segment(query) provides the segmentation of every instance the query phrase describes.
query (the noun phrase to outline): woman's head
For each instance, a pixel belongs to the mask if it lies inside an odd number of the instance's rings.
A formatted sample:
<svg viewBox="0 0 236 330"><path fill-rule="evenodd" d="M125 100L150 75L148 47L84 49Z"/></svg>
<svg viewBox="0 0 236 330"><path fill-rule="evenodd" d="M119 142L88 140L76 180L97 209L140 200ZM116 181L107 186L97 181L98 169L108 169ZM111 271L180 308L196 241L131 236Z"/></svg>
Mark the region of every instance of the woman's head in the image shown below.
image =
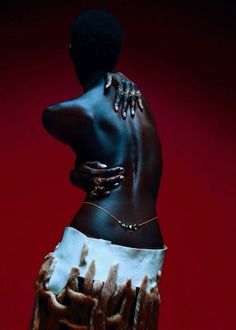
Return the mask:
<svg viewBox="0 0 236 330"><path fill-rule="evenodd" d="M111 14L103 10L90 10L84 12L76 18L71 30L70 41L70 48L71 56L76 68L78 78L85 78L94 73L112 71L117 61L121 49L123 33L121 25L118 22Z"/></svg>

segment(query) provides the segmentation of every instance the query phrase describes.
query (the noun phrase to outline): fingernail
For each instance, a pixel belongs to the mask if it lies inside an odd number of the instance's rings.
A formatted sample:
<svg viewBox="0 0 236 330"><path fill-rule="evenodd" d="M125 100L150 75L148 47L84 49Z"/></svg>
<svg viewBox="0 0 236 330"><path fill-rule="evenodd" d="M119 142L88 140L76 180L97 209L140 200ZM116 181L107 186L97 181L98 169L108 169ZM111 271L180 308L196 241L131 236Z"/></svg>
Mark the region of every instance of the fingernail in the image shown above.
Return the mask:
<svg viewBox="0 0 236 330"><path fill-rule="evenodd" d="M124 179L124 176L122 175L119 176L120 179Z"/></svg>
<svg viewBox="0 0 236 330"><path fill-rule="evenodd" d="M134 115L135 113L135 111L133 110L131 110L131 114Z"/></svg>
<svg viewBox="0 0 236 330"><path fill-rule="evenodd" d="M120 172L121 171L125 169L123 167L119 167Z"/></svg>
<svg viewBox="0 0 236 330"><path fill-rule="evenodd" d="M118 186L119 184L120 183L115 183L114 186Z"/></svg>
<svg viewBox="0 0 236 330"><path fill-rule="evenodd" d="M123 115L124 118L126 118L126 112L124 112Z"/></svg>
<svg viewBox="0 0 236 330"><path fill-rule="evenodd" d="M100 164L101 169L102 168L106 168L108 166L105 164Z"/></svg>
<svg viewBox="0 0 236 330"><path fill-rule="evenodd" d="M115 111L118 111L119 109L117 105L115 105Z"/></svg>

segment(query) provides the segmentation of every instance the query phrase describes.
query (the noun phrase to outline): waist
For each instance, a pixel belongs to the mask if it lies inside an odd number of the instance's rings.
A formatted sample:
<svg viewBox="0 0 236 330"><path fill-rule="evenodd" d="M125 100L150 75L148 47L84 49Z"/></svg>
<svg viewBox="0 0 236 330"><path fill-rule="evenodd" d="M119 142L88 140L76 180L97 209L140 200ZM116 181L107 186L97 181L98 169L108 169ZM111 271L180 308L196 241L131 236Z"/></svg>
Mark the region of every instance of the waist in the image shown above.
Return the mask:
<svg viewBox="0 0 236 330"><path fill-rule="evenodd" d="M84 202L94 203L100 207L103 208L114 215L118 218L125 220L128 222L133 221L141 222L149 218L157 216L156 207L156 197L154 197L150 194L144 193L143 194L137 193L132 193L128 194L118 190L114 189L108 197L106 197L95 199L91 199L88 195L85 199ZM91 206L86 208L91 209Z"/></svg>
<svg viewBox="0 0 236 330"><path fill-rule="evenodd" d="M163 248L163 241L160 226L159 219L155 219L135 231L124 230L118 222L109 214L103 211L105 210L112 214L123 223L129 224L135 226L158 216L155 208L155 204L152 203L152 207L145 205L137 205L136 208L130 205L130 201L126 200L125 204L118 200L110 202L110 197L103 200L94 202L99 208L92 206L94 205L83 204L76 214L73 218L70 226L75 228L89 236L96 238L102 238L111 241L115 244L123 245L140 248ZM100 209L101 206L104 210Z"/></svg>

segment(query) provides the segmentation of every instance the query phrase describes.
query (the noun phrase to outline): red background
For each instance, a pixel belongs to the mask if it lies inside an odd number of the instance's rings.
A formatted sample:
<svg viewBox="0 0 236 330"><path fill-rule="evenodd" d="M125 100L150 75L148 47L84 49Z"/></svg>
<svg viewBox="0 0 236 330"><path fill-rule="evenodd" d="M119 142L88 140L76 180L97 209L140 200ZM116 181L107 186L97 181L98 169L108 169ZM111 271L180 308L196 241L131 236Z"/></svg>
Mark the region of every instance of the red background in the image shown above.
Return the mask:
<svg viewBox="0 0 236 330"><path fill-rule="evenodd" d="M155 114L163 148L164 169L157 207L165 242L168 246L161 284L162 302L160 320L160 330L230 330L235 329L235 190L236 179L235 162L235 128L236 120L233 84L236 74L235 65L235 46L233 37L234 7L228 2L200 5L195 1L188 5L175 5L170 2L155 5L150 2L112 1L89 2L82 6L79 1L37 1L33 4L5 2L0 25L2 34L1 43L1 161L0 165L1 185L1 330L24 330L28 327L33 305L33 286L40 265L45 254L53 249L60 238L63 230L79 207L84 194L69 183L68 176L75 157L71 150L50 137L42 127L40 114L46 106L61 100L78 96L81 90L75 78L67 50L68 31L72 21L82 8L107 8L120 20L126 31L125 45L117 68L137 83L149 101Z"/></svg>

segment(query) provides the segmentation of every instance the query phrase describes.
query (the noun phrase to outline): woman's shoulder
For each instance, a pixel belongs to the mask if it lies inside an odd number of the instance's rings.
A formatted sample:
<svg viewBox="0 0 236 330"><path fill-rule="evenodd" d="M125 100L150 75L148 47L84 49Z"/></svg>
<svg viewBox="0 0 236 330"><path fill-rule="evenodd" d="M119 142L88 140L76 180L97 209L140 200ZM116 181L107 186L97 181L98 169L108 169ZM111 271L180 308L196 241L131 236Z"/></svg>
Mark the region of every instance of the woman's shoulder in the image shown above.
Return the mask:
<svg viewBox="0 0 236 330"><path fill-rule="evenodd" d="M93 119L93 115L89 109L81 105L78 99L74 99L57 103L49 106L43 110L42 115L42 122L43 126L48 133L54 137L62 142L70 145L78 132L78 129L86 125L90 125Z"/></svg>
<svg viewBox="0 0 236 330"><path fill-rule="evenodd" d="M71 99L62 101L48 106L44 109L43 113L54 115L60 115L62 114L76 116L80 117L87 116L91 116L92 114L88 107L87 107L85 102L83 102L83 98L82 97L78 97L78 98Z"/></svg>

